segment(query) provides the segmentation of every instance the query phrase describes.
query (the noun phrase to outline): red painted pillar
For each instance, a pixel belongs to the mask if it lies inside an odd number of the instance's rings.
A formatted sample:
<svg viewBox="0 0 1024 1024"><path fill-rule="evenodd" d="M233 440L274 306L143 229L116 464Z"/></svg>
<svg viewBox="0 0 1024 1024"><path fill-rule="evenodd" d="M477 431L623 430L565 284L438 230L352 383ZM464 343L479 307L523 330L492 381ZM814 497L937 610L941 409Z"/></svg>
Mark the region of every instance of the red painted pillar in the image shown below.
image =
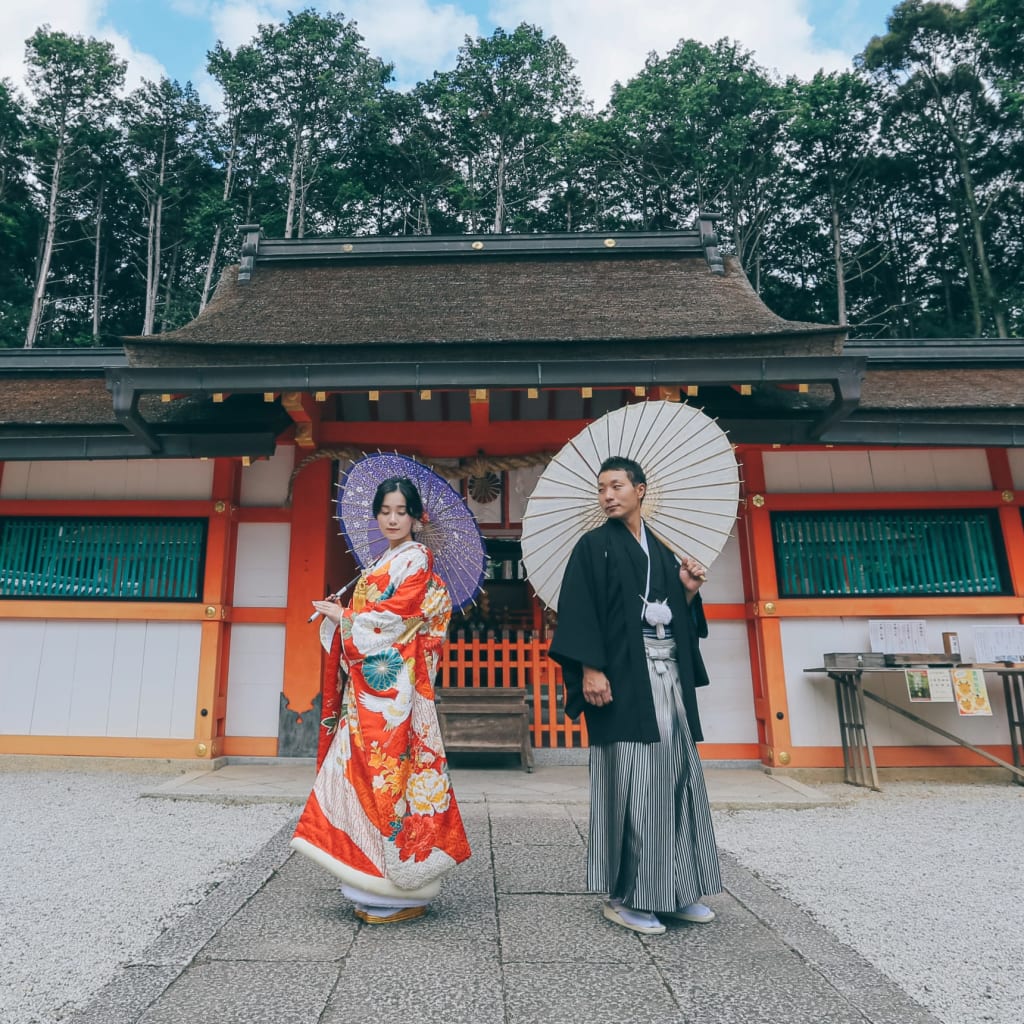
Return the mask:
<svg viewBox="0 0 1024 1024"><path fill-rule="evenodd" d="M742 453L745 505L740 522L739 539L748 609L752 614L747 622L761 758L764 764L771 766L788 765L792 759L787 692L781 636L781 622L777 616L778 595L768 496L766 492L762 451L744 448Z"/></svg>
<svg viewBox="0 0 1024 1024"><path fill-rule="evenodd" d="M332 482L333 464L328 458L311 463L296 476L293 489L285 635L283 693L278 738L279 756L313 756L315 752L318 698L321 688L322 654L317 625L307 622L312 610L310 601L324 597L326 590L329 539L333 534L332 503ZM305 453L296 448L296 460L305 457ZM314 720L308 720L312 711Z"/></svg>

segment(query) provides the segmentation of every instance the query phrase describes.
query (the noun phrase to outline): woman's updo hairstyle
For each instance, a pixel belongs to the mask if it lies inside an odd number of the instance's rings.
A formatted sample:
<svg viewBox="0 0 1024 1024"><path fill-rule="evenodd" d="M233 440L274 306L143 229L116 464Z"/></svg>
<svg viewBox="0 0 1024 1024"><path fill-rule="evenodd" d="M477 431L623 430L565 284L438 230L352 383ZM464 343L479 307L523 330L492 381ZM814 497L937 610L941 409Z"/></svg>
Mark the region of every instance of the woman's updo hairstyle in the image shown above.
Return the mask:
<svg viewBox="0 0 1024 1024"><path fill-rule="evenodd" d="M377 516L380 512L386 496L395 492L400 492L405 500L407 512L415 519L420 520L423 515L423 506L421 497L415 484L407 477L393 477L385 480L377 487L372 506L373 515Z"/></svg>

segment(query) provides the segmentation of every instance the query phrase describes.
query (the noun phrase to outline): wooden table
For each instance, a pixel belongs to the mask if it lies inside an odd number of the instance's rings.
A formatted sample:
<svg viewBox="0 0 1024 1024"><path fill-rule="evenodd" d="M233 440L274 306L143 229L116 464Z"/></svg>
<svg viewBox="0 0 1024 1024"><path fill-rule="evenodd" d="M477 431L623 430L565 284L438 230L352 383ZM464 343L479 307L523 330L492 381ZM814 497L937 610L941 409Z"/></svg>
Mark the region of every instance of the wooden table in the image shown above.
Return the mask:
<svg viewBox="0 0 1024 1024"><path fill-rule="evenodd" d="M863 687L862 674L867 673L904 675L906 669L937 667L929 664L889 666L885 664L884 655L873 653L844 655L841 663L804 670L809 675L826 675L834 681L844 764L844 782L876 790L880 789L873 747L868 732L865 715L865 699L869 699L1009 770L1017 784L1024 785L1024 770L1021 763L1024 752L1024 665L978 664L959 664L955 667L979 669L996 674L1001 678L1004 689L1013 761L1012 765Z"/></svg>

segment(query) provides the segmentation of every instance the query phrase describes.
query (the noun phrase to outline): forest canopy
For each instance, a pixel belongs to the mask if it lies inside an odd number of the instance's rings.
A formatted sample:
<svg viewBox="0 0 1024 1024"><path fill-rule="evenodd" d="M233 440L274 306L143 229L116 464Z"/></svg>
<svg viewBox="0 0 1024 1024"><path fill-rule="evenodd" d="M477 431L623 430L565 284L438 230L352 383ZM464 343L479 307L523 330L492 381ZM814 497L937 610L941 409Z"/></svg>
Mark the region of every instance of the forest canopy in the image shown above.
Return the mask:
<svg viewBox="0 0 1024 1024"><path fill-rule="evenodd" d="M391 67L368 50L354 20L306 9L260 29L246 45L211 49L207 66L223 97L217 109L203 102L191 84L163 79L124 93L125 66L109 43L39 28L26 43L24 92L0 79L0 346L115 345L123 335L152 334L179 327L205 308L222 267L237 260L240 225L258 222L269 237L651 230L692 227L697 210L718 212L721 238L770 308L786 318L849 325L853 337L1018 337L1024 324L1024 12L1018 0L971 0L963 7L927 0L903 0L848 70L784 80L762 68L739 42L723 38L711 46L686 39L647 60L598 111L586 99L571 55L559 40L528 24L463 41L454 66L405 92L394 88Z"/></svg>

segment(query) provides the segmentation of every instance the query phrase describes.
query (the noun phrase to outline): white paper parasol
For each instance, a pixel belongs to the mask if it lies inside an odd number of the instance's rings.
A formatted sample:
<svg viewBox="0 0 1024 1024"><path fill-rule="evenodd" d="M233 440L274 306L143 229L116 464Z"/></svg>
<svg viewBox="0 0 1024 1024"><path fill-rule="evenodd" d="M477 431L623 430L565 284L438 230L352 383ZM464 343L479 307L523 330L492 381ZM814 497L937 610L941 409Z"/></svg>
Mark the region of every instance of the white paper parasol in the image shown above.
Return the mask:
<svg viewBox="0 0 1024 1024"><path fill-rule="evenodd" d="M645 523L676 555L693 557L708 567L721 551L735 523L739 492L739 471L732 447L724 431L709 416L686 404L656 401L631 404L603 416L569 441L549 463L529 499L523 519L522 550L528 579L543 603L556 610L564 570L579 536L607 521L597 499L597 477L601 463L610 456L623 456L639 462L648 480L642 508Z"/></svg>

